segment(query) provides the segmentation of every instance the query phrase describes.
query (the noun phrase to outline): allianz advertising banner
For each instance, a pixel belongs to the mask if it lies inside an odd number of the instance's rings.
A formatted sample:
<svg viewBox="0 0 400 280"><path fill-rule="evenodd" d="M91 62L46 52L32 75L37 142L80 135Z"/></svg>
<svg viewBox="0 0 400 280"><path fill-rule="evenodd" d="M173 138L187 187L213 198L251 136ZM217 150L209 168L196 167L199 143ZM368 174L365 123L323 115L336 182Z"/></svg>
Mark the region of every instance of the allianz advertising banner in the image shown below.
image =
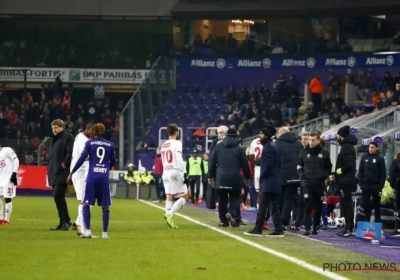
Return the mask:
<svg viewBox="0 0 400 280"><path fill-rule="evenodd" d="M389 55L359 55L337 56L313 57L312 56L291 58L285 57L263 57L241 58L182 58L178 59L177 75L178 75L178 83L220 84L225 83L237 85L261 84L266 82L270 79L275 81L280 74L291 75L295 75L299 81L304 80L309 80L318 72L322 75L332 73L332 72L339 75L356 74L361 70L371 71L378 76L383 74L385 71L389 71L393 74L400 70L400 54L393 54Z"/></svg>

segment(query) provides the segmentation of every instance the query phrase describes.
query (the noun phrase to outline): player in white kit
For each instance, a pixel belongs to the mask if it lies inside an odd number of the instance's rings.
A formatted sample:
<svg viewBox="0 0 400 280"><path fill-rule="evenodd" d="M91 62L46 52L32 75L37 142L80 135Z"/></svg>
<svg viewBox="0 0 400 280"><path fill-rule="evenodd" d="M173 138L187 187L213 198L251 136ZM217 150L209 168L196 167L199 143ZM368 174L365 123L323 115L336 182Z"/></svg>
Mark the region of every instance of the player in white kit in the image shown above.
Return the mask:
<svg viewBox="0 0 400 280"><path fill-rule="evenodd" d="M84 197L85 191L86 179L88 171L88 161L85 161L78 171L73 174L72 179L76 195L77 200L79 204L78 207L78 216L73 226L76 230L78 235L80 236L85 233L85 228L83 220L83 206L82 201ZM86 125L86 130L78 134L75 138L73 149L70 171L71 169L71 172L79 158L85 147L85 143L89 140L94 138L94 129L95 123L91 122Z"/></svg>
<svg viewBox="0 0 400 280"><path fill-rule="evenodd" d="M250 156L249 158L253 165L254 164L256 163L254 162L260 158L263 147L263 145L262 145L259 137L258 137L251 142L250 149ZM260 183L259 181L260 177L260 166L255 166L254 171L254 186L257 193L259 193Z"/></svg>
<svg viewBox="0 0 400 280"><path fill-rule="evenodd" d="M174 223L172 218L175 213L184 206L189 199L187 187L184 183L184 175L186 170L182 155L182 143L177 140L179 133L178 125L170 124L167 127L169 138L161 147L161 155L163 167L163 173L162 177L164 185L166 197L166 203L165 207L166 213L163 218L167 221L167 225L171 228L179 228ZM173 198L178 195L181 197L173 204Z"/></svg>
<svg viewBox="0 0 400 280"><path fill-rule="evenodd" d="M7 147L0 147L0 225L9 225L11 215L12 211L12 200L16 195L16 187L18 183L17 178L17 174L19 166L19 160L16 154L11 148ZM3 195L5 202L5 208L6 214L4 218L3 211L3 204L1 198Z"/></svg>

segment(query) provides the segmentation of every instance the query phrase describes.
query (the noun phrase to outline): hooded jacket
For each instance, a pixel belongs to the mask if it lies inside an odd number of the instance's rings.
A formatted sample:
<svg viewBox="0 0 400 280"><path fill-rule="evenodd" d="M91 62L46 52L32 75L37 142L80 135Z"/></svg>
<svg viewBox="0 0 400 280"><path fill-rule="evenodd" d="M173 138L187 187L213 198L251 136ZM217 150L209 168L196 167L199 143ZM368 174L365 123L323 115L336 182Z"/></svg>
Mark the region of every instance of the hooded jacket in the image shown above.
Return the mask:
<svg viewBox="0 0 400 280"><path fill-rule="evenodd" d="M336 171L341 168L341 174L336 174L336 181L339 186L345 185L349 185L353 188L356 187L356 152L354 147L357 143L357 138L352 134L350 134L345 137L338 143L341 145L341 149L337 157L335 172Z"/></svg>
<svg viewBox="0 0 400 280"><path fill-rule="evenodd" d="M380 192L383 188L385 183L386 177L386 170L385 161L383 157L379 155L379 151L375 154L365 153L361 158L358 173L359 183L362 189L365 190L376 191Z"/></svg>
<svg viewBox="0 0 400 280"><path fill-rule="evenodd" d="M296 184L298 185L300 181L298 176L297 169L298 160L300 152L303 148L301 142L295 134L288 132L290 133L285 133L280 136L275 143L280 151L280 160L281 164L280 173L279 172L282 185Z"/></svg>
<svg viewBox="0 0 400 280"><path fill-rule="evenodd" d="M239 146L239 141L232 137L225 137L222 141L216 145L212 154L209 160L208 178L215 179L215 185L217 189L240 189L241 187L240 169L243 169L244 176L248 181L250 178L250 172L247 158L243 147Z"/></svg>

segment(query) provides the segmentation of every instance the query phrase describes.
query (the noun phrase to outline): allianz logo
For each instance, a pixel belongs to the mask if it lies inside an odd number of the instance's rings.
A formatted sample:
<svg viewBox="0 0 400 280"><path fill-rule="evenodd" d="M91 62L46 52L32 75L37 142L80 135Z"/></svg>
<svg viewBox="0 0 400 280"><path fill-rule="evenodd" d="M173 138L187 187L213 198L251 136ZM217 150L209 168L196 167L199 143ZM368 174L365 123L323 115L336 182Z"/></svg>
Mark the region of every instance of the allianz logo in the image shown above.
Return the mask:
<svg viewBox="0 0 400 280"><path fill-rule="evenodd" d="M246 59L242 60L238 60L237 68L238 67L257 67L270 68L271 66L271 60L267 58L261 61L260 60L256 61Z"/></svg>
<svg viewBox="0 0 400 280"><path fill-rule="evenodd" d="M366 64L369 65L383 65L392 66L394 64L394 60L393 56L387 56L386 58L370 57L367 58Z"/></svg>
<svg viewBox="0 0 400 280"><path fill-rule="evenodd" d="M191 61L191 67L215 67L220 69L225 68L226 64L226 62L224 59L220 58L215 61L207 61L199 59L195 59Z"/></svg>
<svg viewBox="0 0 400 280"><path fill-rule="evenodd" d="M344 59L328 58L326 59L325 66L345 66L354 67L356 64L356 59L353 57L349 57L348 59Z"/></svg>
<svg viewBox="0 0 400 280"><path fill-rule="evenodd" d="M315 67L316 63L315 59L313 58L308 58L307 60L303 60L287 59L283 59L282 66L283 67L307 67L311 68Z"/></svg>

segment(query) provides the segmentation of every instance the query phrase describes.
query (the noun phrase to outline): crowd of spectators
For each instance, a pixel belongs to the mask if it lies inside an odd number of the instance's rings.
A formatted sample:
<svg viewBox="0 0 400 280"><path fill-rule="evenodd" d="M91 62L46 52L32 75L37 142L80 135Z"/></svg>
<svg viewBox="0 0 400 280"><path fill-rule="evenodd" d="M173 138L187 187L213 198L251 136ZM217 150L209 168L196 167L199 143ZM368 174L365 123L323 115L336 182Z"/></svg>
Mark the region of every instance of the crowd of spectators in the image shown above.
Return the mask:
<svg viewBox="0 0 400 280"><path fill-rule="evenodd" d="M119 115L125 104L124 100L107 96L103 99L84 98L89 95L79 94L77 89L75 89L71 83L68 87L55 87L43 85L39 91L28 90L25 97L21 94L9 93L0 90L0 138L3 145L12 146L21 159L25 157L25 164L36 164L39 159L41 163L45 164L47 160L48 152L45 145L41 153L41 159L37 158L39 146L44 138L52 135L50 122L55 119L60 119L65 120L65 130L75 136L80 132L84 130L87 122L91 120L102 122L106 128L106 139L112 139L119 131Z"/></svg>
<svg viewBox="0 0 400 280"><path fill-rule="evenodd" d="M347 119L362 116L373 111L400 104L400 73L396 73L393 77L388 71L381 81L376 81L361 70L356 77L352 77L354 85L358 87L357 95L363 100L362 104L346 104L343 99L344 93L345 77L330 75L322 94L322 104L317 108L312 101L302 107L301 100L302 85L297 81L295 76L291 75L287 78L282 73L271 87L264 84L259 88L249 88L243 87L239 89L229 88L227 95L227 108L221 112L220 119L216 121L215 125L225 125L237 129L241 138L245 138L258 134L261 128L268 124L278 127L284 125L291 126L323 116L328 116L332 125L339 124Z"/></svg>

